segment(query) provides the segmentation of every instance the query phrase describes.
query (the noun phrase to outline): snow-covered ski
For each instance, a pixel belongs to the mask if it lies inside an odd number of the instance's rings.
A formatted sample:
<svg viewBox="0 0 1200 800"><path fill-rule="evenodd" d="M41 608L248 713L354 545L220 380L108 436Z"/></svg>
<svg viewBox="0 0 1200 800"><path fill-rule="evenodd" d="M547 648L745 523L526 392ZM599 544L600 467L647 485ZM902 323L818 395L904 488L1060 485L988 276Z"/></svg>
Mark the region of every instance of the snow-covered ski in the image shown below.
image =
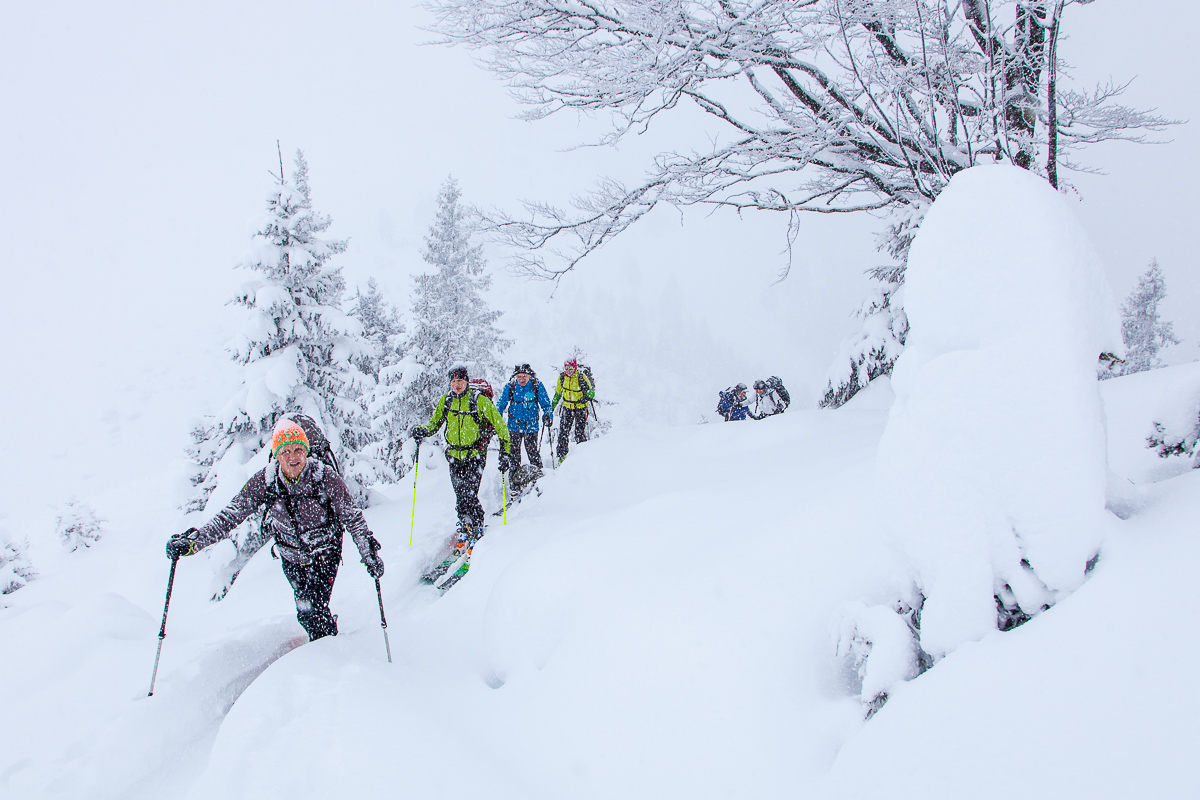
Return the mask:
<svg viewBox="0 0 1200 800"><path fill-rule="evenodd" d="M500 516L507 510L518 504L529 495L535 492L537 497L541 495L541 491L535 484L518 492L512 493L506 505L502 506L499 510L493 512L493 516Z"/></svg>
<svg viewBox="0 0 1200 800"><path fill-rule="evenodd" d="M459 565L444 582L437 586L437 587L443 595L447 591L466 575L470 567L470 550L459 563Z"/></svg>
<svg viewBox="0 0 1200 800"><path fill-rule="evenodd" d="M436 587L443 593L460 580L469 571L469 561L474 546L482 536L482 531L477 535L469 529L457 534L453 545L444 556L442 560L422 575L421 583ZM442 580L448 572L450 577Z"/></svg>
<svg viewBox="0 0 1200 800"><path fill-rule="evenodd" d="M500 516L509 508L521 502L532 491L536 491L537 495L541 496L541 490L536 485L537 480L543 476L542 470L530 464L523 464L516 467L513 471L510 492L507 502L503 504L499 510L493 512L493 516Z"/></svg>

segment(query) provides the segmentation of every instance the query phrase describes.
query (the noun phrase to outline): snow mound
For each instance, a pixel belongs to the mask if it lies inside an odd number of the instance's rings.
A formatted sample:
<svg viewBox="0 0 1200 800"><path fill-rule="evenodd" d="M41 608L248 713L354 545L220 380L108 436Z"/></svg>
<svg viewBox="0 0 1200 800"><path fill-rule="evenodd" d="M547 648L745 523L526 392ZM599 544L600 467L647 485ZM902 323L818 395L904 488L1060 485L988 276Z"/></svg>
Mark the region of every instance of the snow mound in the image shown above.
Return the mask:
<svg viewBox="0 0 1200 800"><path fill-rule="evenodd" d="M893 532L912 565L916 587L922 596L920 644L936 658L1001 626L1024 620L1080 586L1105 532L1106 443L1104 413L1095 370L1101 351L1122 352L1118 312L1098 258L1067 202L1041 179L1013 166L974 167L956 176L930 210L911 249L906 286L906 309L912 327L906 349L894 368L892 386L897 398L880 446L878 462L886 502L894 511Z"/></svg>

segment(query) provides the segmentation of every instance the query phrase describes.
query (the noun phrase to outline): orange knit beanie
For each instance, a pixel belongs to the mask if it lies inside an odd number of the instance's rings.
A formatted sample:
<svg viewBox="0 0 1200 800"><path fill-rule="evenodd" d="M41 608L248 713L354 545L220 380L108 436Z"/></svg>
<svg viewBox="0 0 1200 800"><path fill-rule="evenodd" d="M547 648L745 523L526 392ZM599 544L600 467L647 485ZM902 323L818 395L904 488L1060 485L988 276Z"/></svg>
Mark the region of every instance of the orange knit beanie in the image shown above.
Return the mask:
<svg viewBox="0 0 1200 800"><path fill-rule="evenodd" d="M272 435L272 455L277 456L279 450L284 446L295 443L303 444L306 452L310 452L310 445L307 437L302 427L292 420L287 418L283 418L277 422Z"/></svg>

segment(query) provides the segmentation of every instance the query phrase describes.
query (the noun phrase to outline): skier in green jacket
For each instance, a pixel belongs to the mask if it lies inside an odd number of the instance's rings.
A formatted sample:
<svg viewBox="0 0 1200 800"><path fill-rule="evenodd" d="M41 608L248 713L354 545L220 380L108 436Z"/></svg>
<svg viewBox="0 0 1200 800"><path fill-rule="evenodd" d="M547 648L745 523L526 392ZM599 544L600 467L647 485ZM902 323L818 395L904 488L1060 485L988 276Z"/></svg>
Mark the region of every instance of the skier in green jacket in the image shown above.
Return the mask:
<svg viewBox="0 0 1200 800"><path fill-rule="evenodd" d="M445 422L446 456L449 463L451 479L455 493L459 540L466 540L469 546L482 535L485 517L478 495L486 460L486 449L489 438L487 426L493 428L499 437L501 447L499 468L502 473L509 469L511 444L508 428L490 398L469 386L467 366L457 365L449 371L450 391L440 398L429 422L423 426L414 426L410 434L418 441L435 434Z"/></svg>

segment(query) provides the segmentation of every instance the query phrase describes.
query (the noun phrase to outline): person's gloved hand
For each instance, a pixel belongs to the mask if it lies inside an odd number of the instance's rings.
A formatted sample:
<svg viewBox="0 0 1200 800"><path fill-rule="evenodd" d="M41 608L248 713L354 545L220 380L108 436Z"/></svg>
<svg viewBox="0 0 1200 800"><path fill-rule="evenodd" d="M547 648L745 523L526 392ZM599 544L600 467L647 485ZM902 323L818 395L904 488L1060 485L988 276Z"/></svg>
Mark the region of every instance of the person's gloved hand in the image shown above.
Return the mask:
<svg viewBox="0 0 1200 800"><path fill-rule="evenodd" d="M543 422L546 427L553 427L553 418L551 413L547 413L543 415Z"/></svg>
<svg viewBox="0 0 1200 800"><path fill-rule="evenodd" d="M410 434L413 439L419 443L428 436L428 433L423 426L418 425L411 428Z"/></svg>
<svg viewBox="0 0 1200 800"><path fill-rule="evenodd" d="M166 554L169 559L175 560L181 557L193 555L201 549L194 538L198 532L196 528L190 528L183 533L171 536L166 545Z"/></svg>
<svg viewBox="0 0 1200 800"><path fill-rule="evenodd" d="M498 466L501 473L507 472L511 466L511 454L505 451L501 451L499 455Z"/></svg>
<svg viewBox="0 0 1200 800"><path fill-rule="evenodd" d="M365 556L362 560L370 576L375 579L380 578L384 573L384 565L382 560L378 555L378 550L381 549L381 545L373 536L368 538L368 543L370 551L369 555Z"/></svg>

